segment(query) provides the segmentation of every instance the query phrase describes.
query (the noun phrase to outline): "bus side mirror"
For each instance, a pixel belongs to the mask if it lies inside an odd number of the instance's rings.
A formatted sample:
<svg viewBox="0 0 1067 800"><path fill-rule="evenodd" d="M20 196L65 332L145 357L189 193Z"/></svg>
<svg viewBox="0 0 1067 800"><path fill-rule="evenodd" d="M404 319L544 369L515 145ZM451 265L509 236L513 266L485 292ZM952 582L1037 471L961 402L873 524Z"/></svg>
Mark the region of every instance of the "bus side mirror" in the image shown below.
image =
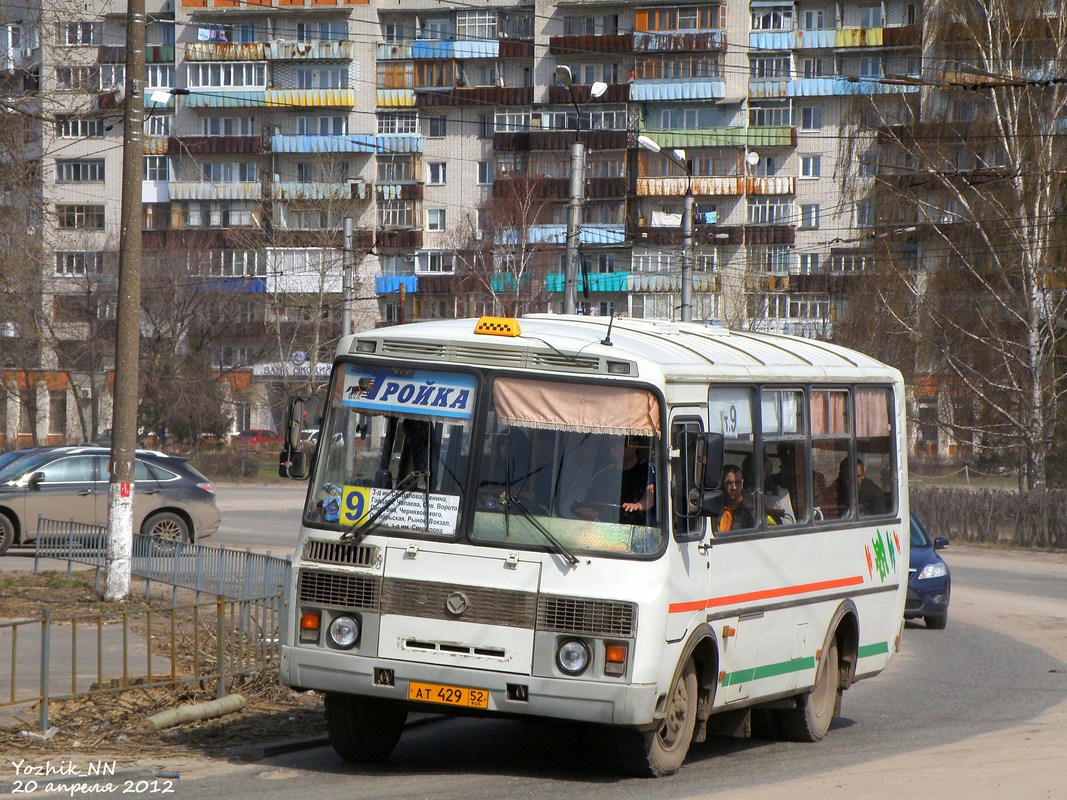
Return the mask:
<svg viewBox="0 0 1067 800"><path fill-rule="evenodd" d="M285 426L285 443L291 449L296 450L300 444L301 431L305 428L304 422L305 418L312 409L313 399L308 397L300 396L295 396L290 398L284 422Z"/></svg>
<svg viewBox="0 0 1067 800"><path fill-rule="evenodd" d="M282 449L279 462L279 477L301 480L308 478L308 467L306 454L297 448L291 446L287 440Z"/></svg>
<svg viewBox="0 0 1067 800"><path fill-rule="evenodd" d="M680 443L681 455L685 470L685 480L687 516L716 516L722 513L724 502L723 494L720 489L722 474L724 451L724 440L721 434L712 432L684 431Z"/></svg>

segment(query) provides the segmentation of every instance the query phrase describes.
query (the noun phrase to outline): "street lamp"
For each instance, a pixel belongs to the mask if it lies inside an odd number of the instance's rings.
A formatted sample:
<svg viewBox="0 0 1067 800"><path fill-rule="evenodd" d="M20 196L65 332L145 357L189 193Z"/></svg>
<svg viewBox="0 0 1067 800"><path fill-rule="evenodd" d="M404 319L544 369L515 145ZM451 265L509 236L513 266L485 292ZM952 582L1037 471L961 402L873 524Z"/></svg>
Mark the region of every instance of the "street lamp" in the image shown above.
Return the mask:
<svg viewBox="0 0 1067 800"><path fill-rule="evenodd" d="M693 241L694 204L692 171L686 162L684 149L676 149L669 151L664 151L659 144L648 136L640 135L637 140L641 147L652 152L661 154L684 171L687 179L682 218L681 289L681 321L686 322L691 321L692 315L691 291L692 287L691 273Z"/></svg>
<svg viewBox="0 0 1067 800"><path fill-rule="evenodd" d="M557 86L565 87L576 110L575 139L571 148L568 226L567 230L564 293L564 314L576 314L576 301L580 231L584 201L585 155L585 145L580 141L581 119L581 109L574 95L573 86L573 75L568 65L558 65L555 72ZM605 94L608 88L606 83L597 81L590 86L590 99L598 98Z"/></svg>

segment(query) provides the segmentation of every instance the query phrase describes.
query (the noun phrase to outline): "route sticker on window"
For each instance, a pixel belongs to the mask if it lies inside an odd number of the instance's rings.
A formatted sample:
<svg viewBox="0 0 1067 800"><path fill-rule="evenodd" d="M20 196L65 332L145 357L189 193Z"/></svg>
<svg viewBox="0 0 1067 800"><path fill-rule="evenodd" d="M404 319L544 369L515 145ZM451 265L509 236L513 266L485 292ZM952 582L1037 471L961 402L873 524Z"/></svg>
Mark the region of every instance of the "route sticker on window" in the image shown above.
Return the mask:
<svg viewBox="0 0 1067 800"><path fill-rule="evenodd" d="M456 532L459 506L459 496L432 493L427 497L422 491L407 492L378 519L378 523L387 527L423 531L438 535L451 536ZM352 525L362 521L384 503L392 490L354 486L346 486L343 491L340 517L339 522L344 525Z"/></svg>
<svg viewBox="0 0 1067 800"><path fill-rule="evenodd" d="M381 412L460 419L469 419L472 415L475 383L474 376L425 370L401 370L350 365L345 370L342 406L358 409L366 413Z"/></svg>

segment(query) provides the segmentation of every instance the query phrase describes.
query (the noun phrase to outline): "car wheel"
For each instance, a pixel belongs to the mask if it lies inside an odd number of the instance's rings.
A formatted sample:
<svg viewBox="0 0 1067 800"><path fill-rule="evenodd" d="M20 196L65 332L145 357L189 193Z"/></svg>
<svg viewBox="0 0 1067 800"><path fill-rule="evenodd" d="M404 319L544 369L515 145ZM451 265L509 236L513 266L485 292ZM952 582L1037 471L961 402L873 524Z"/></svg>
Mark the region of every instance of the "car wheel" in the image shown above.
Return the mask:
<svg viewBox="0 0 1067 800"><path fill-rule="evenodd" d="M947 627L948 615L946 611L946 614L939 616L929 616L923 618L927 628L935 630L943 630Z"/></svg>
<svg viewBox="0 0 1067 800"><path fill-rule="evenodd" d="M691 658L678 676L667 700L666 715L659 729L651 731L637 731L624 729L617 731L619 750L623 768L628 772L639 777L659 777L673 774L681 767L688 752L695 728L697 711L698 687L695 666Z"/></svg>
<svg viewBox="0 0 1067 800"><path fill-rule="evenodd" d="M191 541L187 523L177 514L170 512L162 512L149 517L142 526L142 534L151 537L152 544L158 549L173 549L177 544Z"/></svg>
<svg viewBox="0 0 1067 800"><path fill-rule="evenodd" d="M837 701L840 677L839 652L835 636L824 650L816 670L815 682L811 691L797 699L796 708L777 711L778 719L785 738L792 741L805 742L817 742L824 737L832 720Z"/></svg>
<svg viewBox="0 0 1067 800"><path fill-rule="evenodd" d="M7 516L0 514L0 556L7 551L14 541L14 526Z"/></svg>
<svg viewBox="0 0 1067 800"><path fill-rule="evenodd" d="M337 754L344 760L359 763L372 763L382 761L389 756L395 747L403 731L407 716L407 710L400 702L390 699L331 693L326 693L324 700L324 710L330 743Z"/></svg>

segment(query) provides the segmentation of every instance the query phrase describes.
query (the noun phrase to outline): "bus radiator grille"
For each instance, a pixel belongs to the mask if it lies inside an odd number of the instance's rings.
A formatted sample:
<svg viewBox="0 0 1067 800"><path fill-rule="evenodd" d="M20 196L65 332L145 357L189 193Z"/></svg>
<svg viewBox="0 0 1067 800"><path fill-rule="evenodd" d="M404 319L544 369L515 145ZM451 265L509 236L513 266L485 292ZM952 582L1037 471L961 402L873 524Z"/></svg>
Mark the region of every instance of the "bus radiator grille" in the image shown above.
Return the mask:
<svg viewBox="0 0 1067 800"><path fill-rule="evenodd" d="M538 603L537 622L540 630L570 633L582 633L592 635L632 637L636 632L636 606L630 603L561 597L542 597Z"/></svg>

